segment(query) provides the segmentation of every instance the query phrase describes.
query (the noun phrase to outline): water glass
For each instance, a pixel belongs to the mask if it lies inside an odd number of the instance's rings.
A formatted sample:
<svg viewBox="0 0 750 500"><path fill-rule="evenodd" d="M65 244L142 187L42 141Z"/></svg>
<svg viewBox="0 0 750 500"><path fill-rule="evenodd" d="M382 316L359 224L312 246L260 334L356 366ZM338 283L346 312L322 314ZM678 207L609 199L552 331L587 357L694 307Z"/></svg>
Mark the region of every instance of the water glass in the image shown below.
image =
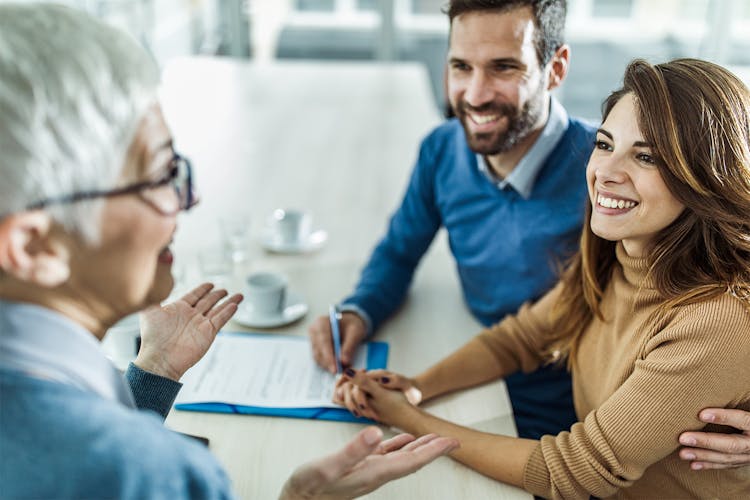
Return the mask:
<svg viewBox="0 0 750 500"><path fill-rule="evenodd" d="M237 214L220 218L220 226L222 237L224 247L232 262L237 263L245 262L248 256L248 246L250 231L250 217L246 214Z"/></svg>

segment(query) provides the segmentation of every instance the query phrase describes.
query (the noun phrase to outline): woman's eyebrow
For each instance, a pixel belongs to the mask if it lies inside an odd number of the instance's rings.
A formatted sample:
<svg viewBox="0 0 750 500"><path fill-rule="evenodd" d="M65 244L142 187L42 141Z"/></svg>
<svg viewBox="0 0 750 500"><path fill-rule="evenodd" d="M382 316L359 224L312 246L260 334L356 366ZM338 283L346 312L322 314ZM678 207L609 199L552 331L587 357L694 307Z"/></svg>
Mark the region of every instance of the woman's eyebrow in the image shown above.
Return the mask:
<svg viewBox="0 0 750 500"><path fill-rule="evenodd" d="M602 128L597 129L597 133L600 133L606 136L612 140L614 139L613 135L609 132L606 130Z"/></svg>
<svg viewBox="0 0 750 500"><path fill-rule="evenodd" d="M633 144L634 147L639 147L650 148L654 147L650 143L643 141L635 141ZM606 136L612 140L614 140L614 138L612 134L608 131L602 128L597 129L597 133L600 133Z"/></svg>

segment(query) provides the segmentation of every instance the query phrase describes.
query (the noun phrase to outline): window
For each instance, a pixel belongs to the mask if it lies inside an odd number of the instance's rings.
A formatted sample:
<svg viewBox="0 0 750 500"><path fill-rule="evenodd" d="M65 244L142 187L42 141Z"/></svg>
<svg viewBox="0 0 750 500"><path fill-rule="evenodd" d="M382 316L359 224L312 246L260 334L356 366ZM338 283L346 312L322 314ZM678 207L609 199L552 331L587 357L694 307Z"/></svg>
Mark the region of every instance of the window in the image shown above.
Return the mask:
<svg viewBox="0 0 750 500"><path fill-rule="evenodd" d="M296 9L300 11L327 12L333 12L334 10L335 4L334 0L296 0L295 4Z"/></svg>
<svg viewBox="0 0 750 500"><path fill-rule="evenodd" d="M625 18L629 17L631 14L633 6L633 0L595 0L593 7L593 17Z"/></svg>

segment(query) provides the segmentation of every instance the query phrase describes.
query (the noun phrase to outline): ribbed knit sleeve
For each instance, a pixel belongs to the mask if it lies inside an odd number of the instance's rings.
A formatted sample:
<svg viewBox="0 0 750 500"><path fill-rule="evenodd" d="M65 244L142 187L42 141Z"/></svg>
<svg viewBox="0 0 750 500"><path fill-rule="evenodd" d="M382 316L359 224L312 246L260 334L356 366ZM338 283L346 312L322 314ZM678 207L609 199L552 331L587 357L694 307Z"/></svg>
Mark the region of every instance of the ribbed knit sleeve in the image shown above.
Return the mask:
<svg viewBox="0 0 750 500"><path fill-rule="evenodd" d="M521 306L517 314L508 316L500 322L480 333L478 337L494 355L507 376L520 370L527 373L537 369L546 359L541 354L546 349L549 339L552 326L549 315L563 288L561 283L554 288L535 303L528 302Z"/></svg>
<svg viewBox="0 0 750 500"><path fill-rule="evenodd" d="M131 362L128 367L125 376L133 394L136 405L139 409L146 409L151 410L166 418L177 395L183 384L167 378L156 375L141 369Z"/></svg>
<svg viewBox="0 0 750 500"><path fill-rule="evenodd" d="M690 472L688 464L676 458L679 433L688 430L701 430L705 425L696 418L700 410L707 407L747 408L750 392L750 313L741 301L727 294L713 300L680 308L655 322L645 320L650 308L640 309L624 296L617 302L615 315L602 323L595 322L585 335L587 345L581 345L574 369L574 387L581 387L576 398L576 410L589 404L586 399L596 397L598 388L605 395L608 384L616 388L601 404L591 400L593 409L568 432L543 437L524 468L524 489L547 498L627 497L672 498L720 496L724 498L739 498L750 489L747 471L720 471ZM602 346L616 346L618 341L620 349L601 356L591 356L593 344L602 353ZM634 353L622 348L623 342L632 342ZM599 374L597 379L587 378L593 373ZM586 380L575 379L586 373Z"/></svg>

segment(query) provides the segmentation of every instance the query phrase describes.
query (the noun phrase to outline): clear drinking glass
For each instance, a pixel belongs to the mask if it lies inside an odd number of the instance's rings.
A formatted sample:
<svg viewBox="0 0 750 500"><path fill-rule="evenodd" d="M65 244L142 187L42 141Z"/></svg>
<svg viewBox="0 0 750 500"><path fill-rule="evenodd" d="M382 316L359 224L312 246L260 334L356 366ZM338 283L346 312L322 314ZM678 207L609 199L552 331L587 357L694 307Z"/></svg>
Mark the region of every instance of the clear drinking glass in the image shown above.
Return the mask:
<svg viewBox="0 0 750 500"><path fill-rule="evenodd" d="M218 288L225 288L229 286L233 268L233 264L231 256L221 247L208 249L201 252L198 256L199 265L201 273L201 278L212 283Z"/></svg>
<svg viewBox="0 0 750 500"><path fill-rule="evenodd" d="M234 264L245 262L248 258L248 251L250 231L250 217L246 214L237 214L235 215L227 216L220 218L220 229L224 247L231 260Z"/></svg>

